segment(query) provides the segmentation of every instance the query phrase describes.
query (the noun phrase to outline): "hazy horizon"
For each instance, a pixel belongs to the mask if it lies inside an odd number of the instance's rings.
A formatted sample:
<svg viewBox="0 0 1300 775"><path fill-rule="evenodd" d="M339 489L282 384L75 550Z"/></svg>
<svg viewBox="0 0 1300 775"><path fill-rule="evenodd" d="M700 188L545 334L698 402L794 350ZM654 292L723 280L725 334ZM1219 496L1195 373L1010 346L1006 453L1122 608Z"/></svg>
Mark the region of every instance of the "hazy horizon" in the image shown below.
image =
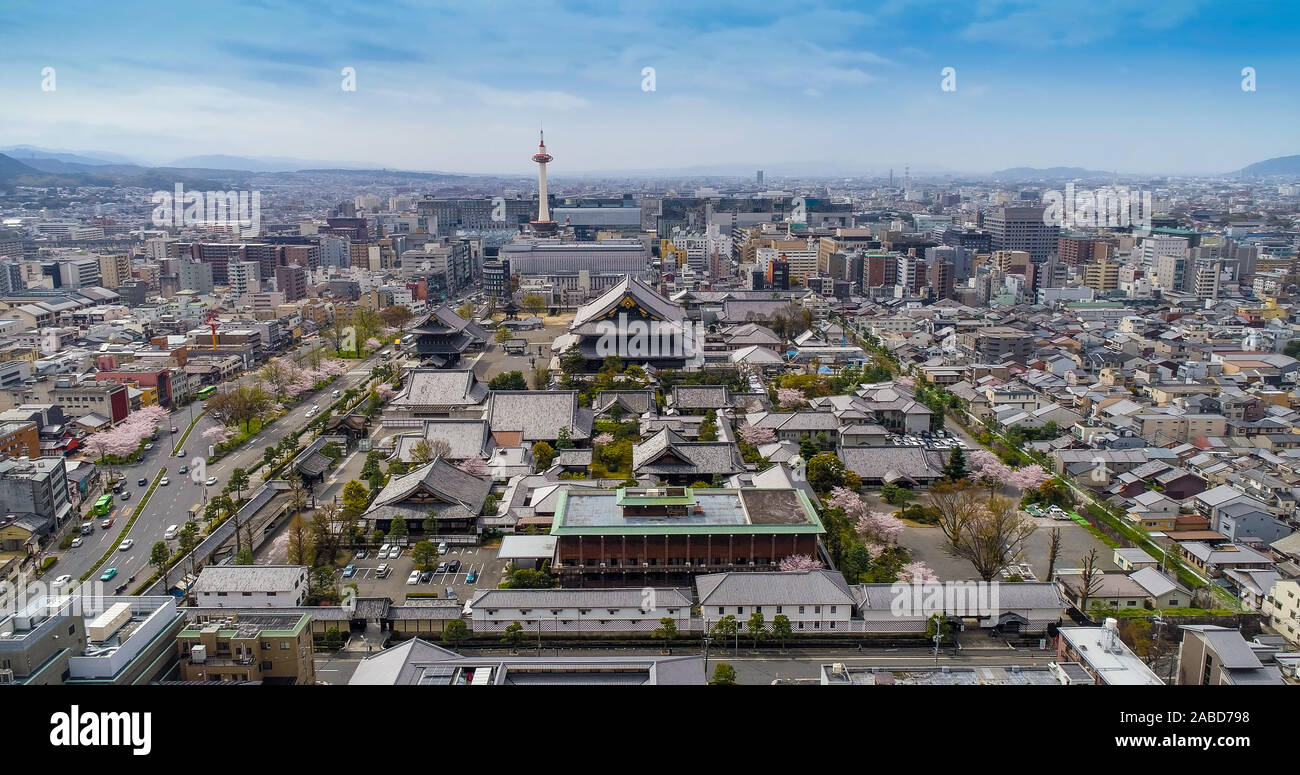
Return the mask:
<svg viewBox="0 0 1300 775"><path fill-rule="evenodd" d="M0 65L14 76L0 84L0 144L118 154L151 165L208 155L323 160L400 170L530 176L538 128L545 126L554 177L610 174L795 175L789 167L835 168L824 175L923 174L982 174L1013 167L1078 167L1127 175L1224 175L1268 158L1298 154L1294 10L1207 0L1133 5L1116 0L1049 2L993 0L972 5L934 0L892 0L867 7L844 3L657 3L643 9L585 2L535 4L410 2L345 7L247 0L226 8L198 6L166 15L139 1L104 6L74 0L57 5L17 2L0 37ZM1257 91L1241 89L1245 67L1255 68ZM343 68L355 69L355 91L343 90ZM955 92L941 89L948 67L955 68ZM654 91L644 90L646 67L654 68Z"/></svg>

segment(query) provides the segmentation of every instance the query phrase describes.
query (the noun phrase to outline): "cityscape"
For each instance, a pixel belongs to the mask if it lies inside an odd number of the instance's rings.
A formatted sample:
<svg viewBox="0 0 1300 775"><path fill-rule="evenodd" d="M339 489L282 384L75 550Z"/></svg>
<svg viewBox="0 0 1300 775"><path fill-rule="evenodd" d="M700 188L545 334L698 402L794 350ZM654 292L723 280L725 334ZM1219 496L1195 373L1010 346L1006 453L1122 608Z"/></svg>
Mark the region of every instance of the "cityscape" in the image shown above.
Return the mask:
<svg viewBox="0 0 1300 775"><path fill-rule="evenodd" d="M929 22L889 5L809 8L807 21L828 27L823 41L789 9L691 12L685 22L642 19L629 9L518 8L518 20L538 34L492 32L493 3L480 8L410 7L411 31L461 28L447 55L495 45L510 59L427 74L439 59L401 36L348 38L344 12L310 15L297 5L247 3L255 27L238 45L214 18L195 51L224 51L247 65L185 91L156 65L87 43L85 63L47 53L55 21L44 9L26 8L0 37L0 686L1294 686L1300 683L1300 148L1294 135L1298 63L1283 42L1296 29L1290 8L1266 31L1222 3L1057 14L1048 2L974 8L938 2ZM1162 38L1200 105L1049 95L1038 74L1014 74L1008 50L1057 56L1062 69ZM1247 719L1172 715L1154 690L1107 722L1140 735L1154 724L1245 748ZM278 50L260 29L278 22L316 31L323 51ZM1241 61L1194 51L1210 35L1256 37ZM753 45L806 62L806 78L737 48L739 27ZM1128 146L1082 138L1098 122L1137 122ZM50 719L77 746L88 710ZM1116 738L1115 747L1199 747L1201 737L1152 743ZM139 35L105 19L105 33L130 48ZM590 46L590 61L534 46ZM1198 113L1235 113L1233 134Z"/></svg>

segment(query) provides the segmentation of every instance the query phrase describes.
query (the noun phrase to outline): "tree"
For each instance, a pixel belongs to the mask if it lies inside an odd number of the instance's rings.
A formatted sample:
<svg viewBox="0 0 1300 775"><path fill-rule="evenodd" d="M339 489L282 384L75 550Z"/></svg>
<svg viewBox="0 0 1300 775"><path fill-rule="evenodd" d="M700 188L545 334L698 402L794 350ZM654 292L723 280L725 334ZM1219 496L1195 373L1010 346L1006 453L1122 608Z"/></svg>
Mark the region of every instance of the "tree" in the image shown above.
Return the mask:
<svg viewBox="0 0 1300 775"><path fill-rule="evenodd" d="M529 389L527 383L521 371L509 371L498 375L489 381L489 388L492 390L511 390L520 391Z"/></svg>
<svg viewBox="0 0 1300 775"><path fill-rule="evenodd" d="M558 429L555 449L559 450L570 449L575 446L571 438L571 429L567 426L563 426Z"/></svg>
<svg viewBox="0 0 1300 775"><path fill-rule="evenodd" d="M1081 569L1078 592L1080 600L1079 609L1083 612L1087 612L1088 602L1101 587L1103 580L1103 571L1098 563L1098 553L1095 547L1090 549L1089 554L1081 559Z"/></svg>
<svg viewBox="0 0 1300 775"><path fill-rule="evenodd" d="M235 468L231 473L227 486L235 491L237 496L237 502L243 502L242 491L249 487L250 479L246 470L242 468Z"/></svg>
<svg viewBox="0 0 1300 775"><path fill-rule="evenodd" d="M399 540L407 536L408 534L407 526L404 519L400 517L396 517L391 522L389 533L390 537Z"/></svg>
<svg viewBox="0 0 1300 775"><path fill-rule="evenodd" d="M378 313L383 323L392 328L400 329L414 316L410 309L403 305L394 305L383 309Z"/></svg>
<svg viewBox="0 0 1300 775"><path fill-rule="evenodd" d="M1062 536L1062 532L1060 527L1053 527L1049 532L1048 564L1047 573L1044 579L1051 581L1053 577L1057 560L1060 552Z"/></svg>
<svg viewBox="0 0 1300 775"><path fill-rule="evenodd" d="M895 484L887 483L881 487L881 497L888 503L892 505L905 505L915 497L911 490Z"/></svg>
<svg viewBox="0 0 1300 775"><path fill-rule="evenodd" d="M475 308L473 304L467 301L456 309L456 314L462 318L471 320L475 313Z"/></svg>
<svg viewBox="0 0 1300 775"><path fill-rule="evenodd" d="M748 629L755 649L757 649L759 642L768 636L764 615L759 611L754 611L751 615L748 622Z"/></svg>
<svg viewBox="0 0 1300 775"><path fill-rule="evenodd" d="M843 484L845 468L843 462L832 453L827 452L818 454L807 461L807 479L810 485L819 493L828 492L833 488Z"/></svg>
<svg viewBox="0 0 1300 775"><path fill-rule="evenodd" d="M719 662L716 666L710 685L737 685L737 678L735 669L727 663Z"/></svg>
<svg viewBox="0 0 1300 775"><path fill-rule="evenodd" d="M810 460L817 455L821 453L821 450L808 436L801 439L799 446L799 454L806 460Z"/></svg>
<svg viewBox="0 0 1300 775"><path fill-rule="evenodd" d="M198 537L198 525L192 521L187 521L182 528L178 536L178 544L182 554L190 556L191 570L192 574L195 569L194 567L195 559L193 551L199 542Z"/></svg>
<svg viewBox="0 0 1300 775"><path fill-rule="evenodd" d="M436 564L439 555L436 545L431 541L427 540L423 540L416 543L412 550L412 556L413 562L424 570L431 570Z"/></svg>
<svg viewBox="0 0 1300 775"><path fill-rule="evenodd" d="M498 344L502 344L511 338L511 333L509 329L504 326L500 326L493 335L493 341Z"/></svg>
<svg viewBox="0 0 1300 775"><path fill-rule="evenodd" d="M516 621L506 627L501 642L507 644L513 649L517 648L522 641L523 635L523 627L520 622Z"/></svg>
<svg viewBox="0 0 1300 775"><path fill-rule="evenodd" d="M254 560L254 556L251 547L245 546L236 554L235 565L248 566L253 564Z"/></svg>
<svg viewBox="0 0 1300 775"><path fill-rule="evenodd" d="M444 626L441 639L443 643L454 648L459 647L470 635L468 627L465 621L461 619L453 619Z"/></svg>
<svg viewBox="0 0 1300 775"><path fill-rule="evenodd" d="M544 441L538 441L533 446L532 453L536 462L536 468L540 471L544 470L550 467L555 455L555 450L550 444Z"/></svg>
<svg viewBox="0 0 1300 775"><path fill-rule="evenodd" d="M153 545L150 553L149 564L153 566L158 572L164 573L170 559L170 555L165 541L158 541Z"/></svg>
<svg viewBox="0 0 1300 775"><path fill-rule="evenodd" d="M528 294L522 300L522 308L531 315L540 315L546 311L546 301L542 296L534 294Z"/></svg>
<svg viewBox="0 0 1300 775"><path fill-rule="evenodd" d="M660 626L652 632L652 638L670 641L674 639L678 636L678 629L674 620L670 617L665 617L660 619Z"/></svg>
<svg viewBox="0 0 1300 775"><path fill-rule="evenodd" d="M301 514L297 514L292 519L289 526L287 556L288 564L295 565L313 566L315 557L312 539L308 526Z"/></svg>
<svg viewBox="0 0 1300 775"><path fill-rule="evenodd" d="M734 615L729 614L716 621L712 629L712 634L714 639L724 643L736 637L738 633L739 627Z"/></svg>
<svg viewBox="0 0 1300 775"><path fill-rule="evenodd" d="M363 483L357 480L349 480L344 486L341 498L342 514L345 519L358 518L366 509L369 503L369 492Z"/></svg>
<svg viewBox="0 0 1300 775"><path fill-rule="evenodd" d="M955 481L965 479L968 475L965 454L960 445L954 446L948 460L943 469L944 477L951 481Z"/></svg>
<svg viewBox="0 0 1300 775"><path fill-rule="evenodd" d="M780 640L782 649L784 650L787 638L792 637L792 627L789 618L783 614L779 614L774 617L771 630L772 636Z"/></svg>
<svg viewBox="0 0 1300 775"><path fill-rule="evenodd" d="M546 390L550 384L550 370L538 367L532 372L532 390Z"/></svg>
<svg viewBox="0 0 1300 775"><path fill-rule="evenodd" d="M931 487L930 496L932 505L938 513L939 525L946 537L950 555L970 561L982 580L989 581L1017 555L1036 527L1033 522L1020 514L1012 501L997 496L984 497L980 489L964 482L950 483L940 482Z"/></svg>

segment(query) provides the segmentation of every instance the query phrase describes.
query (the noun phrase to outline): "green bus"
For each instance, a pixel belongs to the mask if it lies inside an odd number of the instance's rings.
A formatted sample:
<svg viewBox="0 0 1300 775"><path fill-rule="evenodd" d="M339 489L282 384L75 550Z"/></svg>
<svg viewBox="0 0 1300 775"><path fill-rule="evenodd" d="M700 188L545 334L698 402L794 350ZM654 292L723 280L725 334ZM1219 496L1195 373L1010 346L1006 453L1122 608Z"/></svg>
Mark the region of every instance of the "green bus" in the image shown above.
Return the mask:
<svg viewBox="0 0 1300 775"><path fill-rule="evenodd" d="M102 516L107 515L112 507L113 499L112 494L103 494L96 502L94 508L94 513Z"/></svg>
<svg viewBox="0 0 1300 775"><path fill-rule="evenodd" d="M205 400L212 396L216 391L216 386L206 386L198 391L197 396L197 400Z"/></svg>

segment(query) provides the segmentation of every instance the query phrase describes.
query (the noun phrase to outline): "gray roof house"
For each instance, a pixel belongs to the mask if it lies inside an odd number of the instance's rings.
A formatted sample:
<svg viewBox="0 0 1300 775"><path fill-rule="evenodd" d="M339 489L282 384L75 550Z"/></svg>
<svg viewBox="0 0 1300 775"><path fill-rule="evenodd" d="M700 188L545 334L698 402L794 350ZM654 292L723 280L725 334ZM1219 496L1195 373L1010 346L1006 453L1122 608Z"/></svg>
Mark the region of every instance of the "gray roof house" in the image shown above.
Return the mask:
<svg viewBox="0 0 1300 775"><path fill-rule="evenodd" d="M410 534L422 534L424 520L431 517L438 521L440 534L455 533L469 534L477 532L477 521L492 484L491 477L480 477L460 470L442 458L438 458L403 475L394 476L378 494L362 517L370 530L377 528L389 531L394 519L403 518Z"/></svg>
<svg viewBox="0 0 1300 775"><path fill-rule="evenodd" d="M488 401L487 418L494 439L499 446L529 446L539 441L555 442L560 436L561 429L568 428L570 440L583 441L590 437L594 417L591 410L579 406L578 391L492 391Z"/></svg>
<svg viewBox="0 0 1300 775"><path fill-rule="evenodd" d="M632 470L635 477L652 476L678 483L688 484L701 479L708 480L715 476L729 476L745 469L738 447L733 443L724 441L708 442L689 442L668 428L664 428L646 440L633 446Z"/></svg>

